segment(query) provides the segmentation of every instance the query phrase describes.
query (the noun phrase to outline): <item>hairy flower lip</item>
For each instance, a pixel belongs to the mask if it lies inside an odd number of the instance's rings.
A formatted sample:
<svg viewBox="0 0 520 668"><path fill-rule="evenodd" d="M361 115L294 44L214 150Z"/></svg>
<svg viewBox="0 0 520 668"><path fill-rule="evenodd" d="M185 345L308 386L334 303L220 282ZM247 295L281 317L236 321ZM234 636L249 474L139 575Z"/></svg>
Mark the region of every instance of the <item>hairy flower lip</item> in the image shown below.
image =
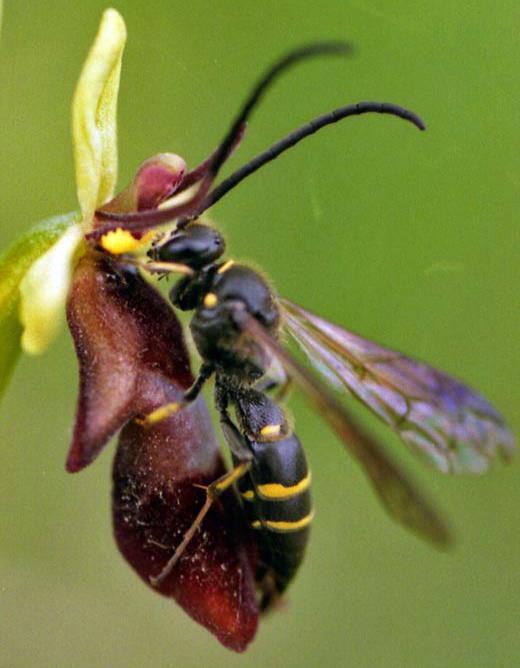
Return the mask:
<svg viewBox="0 0 520 668"><path fill-rule="evenodd" d="M79 471L95 459L111 436L122 428L113 467L113 521L115 538L124 557L147 585L151 587L150 578L159 574L194 519L204 500L204 492L193 484L208 485L221 475L225 469L203 397L182 411L147 429L132 420L135 414L145 414L168 402L178 400L193 380L181 326L174 312L160 294L133 269L125 267L104 253L88 250L81 259L74 275L67 314L80 366L80 388L75 426L67 463L68 471ZM175 599L191 617L208 629L228 648L242 652L255 636L259 613L255 589L256 547L236 496L230 491L215 506L178 564L155 591Z"/></svg>
<svg viewBox="0 0 520 668"><path fill-rule="evenodd" d="M166 301L132 269L125 269L105 254L89 250L80 260L75 272L67 306L67 317L80 365L80 386L75 427L66 470L79 471L94 459L110 437L135 415L148 412L159 383L169 382L182 390L189 386L193 379L189 366L188 354L183 342L181 326Z"/></svg>
<svg viewBox="0 0 520 668"><path fill-rule="evenodd" d="M193 405L194 417L183 424L180 415L145 430L134 422L128 424L121 433L113 468L113 521L115 538L121 552L149 588L150 578L159 574L194 519L204 500L204 492L197 486L209 484L224 472L223 463L215 443L209 414L203 405ZM235 495L231 493L223 496L212 508L204 521L204 527L198 532L173 570L154 591L175 599L193 619L215 634L224 646L238 652L244 651L255 635L259 614L254 582L256 551L250 529L246 527ZM186 437L195 428L197 435Z"/></svg>

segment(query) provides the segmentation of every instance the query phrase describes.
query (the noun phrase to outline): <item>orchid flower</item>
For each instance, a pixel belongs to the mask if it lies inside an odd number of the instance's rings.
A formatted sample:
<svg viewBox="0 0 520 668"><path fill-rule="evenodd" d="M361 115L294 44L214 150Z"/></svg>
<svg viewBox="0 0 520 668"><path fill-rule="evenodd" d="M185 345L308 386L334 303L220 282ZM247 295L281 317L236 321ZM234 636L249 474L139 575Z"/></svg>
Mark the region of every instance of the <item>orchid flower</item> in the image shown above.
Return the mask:
<svg viewBox="0 0 520 668"><path fill-rule="evenodd" d="M200 490L222 475L225 469L202 397L179 416L174 415L148 430L133 418L179 398L193 380L182 330L171 307L134 267L118 260L118 255L139 252L150 236L115 228L103 236L96 248L84 240L96 227L97 208L121 213L154 209L174 192L185 174L186 164L174 154L160 154L142 164L131 184L114 198L117 170L116 112L122 57L127 35L124 20L113 8L104 12L96 39L86 59L72 102L72 131L79 210L45 220L31 228L0 258L0 391L4 389L21 350L32 355L42 353L54 339L65 311L79 361L80 386L74 430L66 466L69 472L79 471L93 461L112 436L121 431L113 472L113 531L120 551L139 576L159 593L175 599L191 617L214 633L224 645L237 651L244 650L255 634L258 618L254 574L257 554L233 494L216 503L205 521L205 530L193 540L171 573L158 584L152 584L191 525L206 494Z"/></svg>

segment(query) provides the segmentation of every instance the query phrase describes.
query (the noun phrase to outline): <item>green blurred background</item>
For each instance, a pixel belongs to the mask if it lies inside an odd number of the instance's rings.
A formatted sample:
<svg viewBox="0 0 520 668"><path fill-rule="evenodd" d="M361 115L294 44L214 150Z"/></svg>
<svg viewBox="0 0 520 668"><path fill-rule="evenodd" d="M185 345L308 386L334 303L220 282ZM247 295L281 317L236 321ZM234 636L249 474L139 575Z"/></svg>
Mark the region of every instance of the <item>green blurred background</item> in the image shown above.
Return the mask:
<svg viewBox="0 0 520 668"><path fill-rule="evenodd" d="M213 210L235 257L251 259L267 271L282 294L365 335L425 359L466 379L492 400L519 433L519 294L520 103L520 4L516 1L466 3L395 0L215 2L162 0L154 3L119 2L130 32L123 68L119 110L121 186L145 157L171 149L195 164L214 147L253 81L266 65L292 45L323 38L349 38L357 47L355 60L327 59L303 65L280 81L256 114L234 167L314 115L348 102L374 98L399 103L422 113L429 127L425 135L392 118L366 117L324 130L250 179ZM313 468L317 514L308 558L291 590L286 609L265 619L252 646L243 657L229 653L171 602L148 591L119 556L110 533L110 471L113 443L92 467L72 477L63 468L74 411L77 371L71 343L64 329L58 344L42 358L22 360L0 409L1 531L0 666L51 666L284 666L361 667L516 666L520 664L520 477L518 465L499 466L484 478L447 478L422 468L385 428L379 432L452 519L459 541L452 554L437 554L388 520L355 465L318 417L297 396L290 402ZM95 33L104 2L6 2L0 54L0 222L3 247L37 219L76 208L69 131L69 103L82 62Z"/></svg>

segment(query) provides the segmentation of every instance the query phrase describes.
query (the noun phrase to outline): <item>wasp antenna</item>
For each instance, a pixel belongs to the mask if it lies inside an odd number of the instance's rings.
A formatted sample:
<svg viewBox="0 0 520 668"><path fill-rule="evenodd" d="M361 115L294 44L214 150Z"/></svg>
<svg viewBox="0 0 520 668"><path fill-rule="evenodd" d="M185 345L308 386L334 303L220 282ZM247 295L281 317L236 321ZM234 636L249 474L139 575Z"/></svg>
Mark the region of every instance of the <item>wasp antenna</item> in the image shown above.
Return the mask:
<svg viewBox="0 0 520 668"><path fill-rule="evenodd" d="M367 101L339 108L312 120L294 131L254 158L219 184L206 198L197 212L199 214L212 206L244 179L307 137L315 133L324 127L335 123L348 117L360 115L367 113L376 113L392 115L412 123L420 130L425 130L426 126L420 117L413 112L394 104Z"/></svg>
<svg viewBox="0 0 520 668"><path fill-rule="evenodd" d="M216 152L208 171L211 176L215 177L226 158L233 143L242 126L247 120L265 92L280 74L302 60L322 55L350 55L353 50L349 43L340 41L326 41L307 44L292 50L273 64L255 86L246 100Z"/></svg>
<svg viewBox="0 0 520 668"><path fill-rule="evenodd" d="M90 235L94 238L122 225L127 229L137 229L142 230L162 224L181 216L189 216L200 207L221 167L230 155L244 130L246 122L266 91L280 74L302 60L323 55L350 55L353 50L349 43L340 41L325 41L304 45L292 50L273 64L255 86L246 100L214 154L207 163L200 166L204 173L201 184L191 200L182 204L169 208L124 214L101 210L96 211L98 219L113 220ZM201 175L197 167L196 180L200 180ZM179 227L183 227L188 221L181 221Z"/></svg>

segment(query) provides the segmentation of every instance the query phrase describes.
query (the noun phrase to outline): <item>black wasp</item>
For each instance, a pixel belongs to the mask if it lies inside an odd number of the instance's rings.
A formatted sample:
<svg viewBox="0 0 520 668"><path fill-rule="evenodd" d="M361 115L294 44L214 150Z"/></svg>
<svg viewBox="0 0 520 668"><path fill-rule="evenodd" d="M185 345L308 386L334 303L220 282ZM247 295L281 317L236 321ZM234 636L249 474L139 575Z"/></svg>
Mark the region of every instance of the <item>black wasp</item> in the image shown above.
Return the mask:
<svg viewBox="0 0 520 668"><path fill-rule="evenodd" d="M98 228L90 236L102 246L106 234L119 228L137 234L175 220L174 230L157 238L150 252L151 262L142 266L151 272L184 274L169 295L175 308L194 311L190 330L203 361L200 374L181 402L165 406L140 420L145 425L155 424L194 399L211 376L215 376L215 399L224 435L232 454L234 468L207 489L207 500L190 530L156 580L158 584L168 575L202 521L215 498L236 483L253 528L257 529L260 564L259 578L266 608L285 588L301 563L313 514L310 496L310 475L303 450L271 388L293 380L305 393L361 465L385 507L397 521L440 547L449 543L449 532L435 511L371 436L367 435L321 378L343 391L353 395L393 429L407 445L444 473L482 473L498 452L507 460L514 452L514 439L502 417L489 403L460 382L431 367L366 340L307 311L274 293L259 273L233 260L221 261L226 246L218 230L200 220L200 215L250 174L314 132L347 117L373 112L392 115L410 122L423 131L425 127L418 115L390 103L364 102L346 106L312 120L271 147L212 189L217 173L242 137L247 119L270 83L285 69L304 58L326 53L342 53L350 49L343 44L327 43L298 48L276 63L256 85L216 152L181 179L169 196L184 193L184 202L127 214L98 210ZM322 378L307 370L279 341L280 329L289 331ZM231 406L235 410L236 422L229 413Z"/></svg>

